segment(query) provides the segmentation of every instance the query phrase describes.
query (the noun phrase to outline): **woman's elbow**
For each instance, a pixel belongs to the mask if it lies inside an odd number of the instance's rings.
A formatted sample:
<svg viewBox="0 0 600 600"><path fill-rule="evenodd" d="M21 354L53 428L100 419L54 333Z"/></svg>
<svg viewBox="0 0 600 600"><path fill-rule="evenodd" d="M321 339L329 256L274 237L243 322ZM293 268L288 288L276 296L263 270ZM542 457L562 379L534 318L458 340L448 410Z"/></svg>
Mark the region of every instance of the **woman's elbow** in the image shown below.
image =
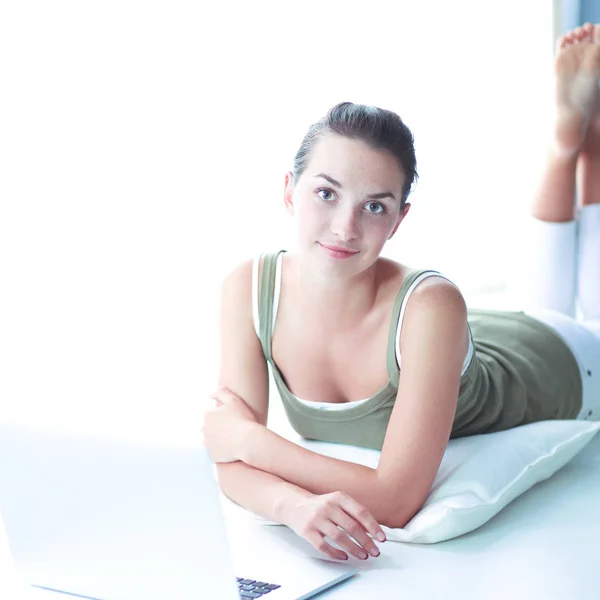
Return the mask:
<svg viewBox="0 0 600 600"><path fill-rule="evenodd" d="M381 519L380 524L390 528L404 528L409 521L420 511L424 503L424 500L398 502L398 497L396 496L395 501L388 502Z"/></svg>
<svg viewBox="0 0 600 600"><path fill-rule="evenodd" d="M397 529L404 528L409 521L416 515L419 509L408 511L401 509L391 513L379 524L393 529Z"/></svg>

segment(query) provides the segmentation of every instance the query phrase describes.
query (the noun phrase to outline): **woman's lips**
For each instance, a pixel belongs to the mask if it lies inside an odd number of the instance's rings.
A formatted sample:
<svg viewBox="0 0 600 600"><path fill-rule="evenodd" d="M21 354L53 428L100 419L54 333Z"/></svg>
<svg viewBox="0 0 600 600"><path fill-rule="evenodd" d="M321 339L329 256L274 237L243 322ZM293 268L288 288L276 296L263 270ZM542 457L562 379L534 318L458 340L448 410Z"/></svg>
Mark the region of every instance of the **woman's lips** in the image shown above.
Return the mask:
<svg viewBox="0 0 600 600"><path fill-rule="evenodd" d="M334 245L319 243L328 255L334 258L338 259L342 259L349 258L358 253L358 250L352 250L341 247Z"/></svg>

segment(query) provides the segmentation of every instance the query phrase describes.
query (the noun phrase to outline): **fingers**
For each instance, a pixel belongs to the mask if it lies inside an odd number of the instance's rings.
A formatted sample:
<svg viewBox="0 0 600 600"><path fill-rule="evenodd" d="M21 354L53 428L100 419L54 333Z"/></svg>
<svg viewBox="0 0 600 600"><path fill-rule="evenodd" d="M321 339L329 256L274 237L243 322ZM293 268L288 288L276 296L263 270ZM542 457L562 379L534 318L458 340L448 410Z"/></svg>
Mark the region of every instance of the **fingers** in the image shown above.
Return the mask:
<svg viewBox="0 0 600 600"><path fill-rule="evenodd" d="M385 535L381 527L368 510L349 496L340 492L340 507L363 526L365 530L375 538L382 542L386 539Z"/></svg>
<svg viewBox="0 0 600 600"><path fill-rule="evenodd" d="M364 548L354 542L348 531L341 528L334 522L330 521L323 524L321 530L327 537L349 553L359 559L364 560L368 559L368 555ZM356 523L356 527L360 528L360 526Z"/></svg>
<svg viewBox="0 0 600 600"><path fill-rule="evenodd" d="M337 549L332 546L324 539L324 535L317 531L314 530L304 536L309 543L319 551L325 554L335 560L348 560L348 555L341 550Z"/></svg>
<svg viewBox="0 0 600 600"><path fill-rule="evenodd" d="M244 402L241 398L232 392L231 390L224 386L219 386L208 396L215 400L217 407L225 405L234 405L239 402Z"/></svg>
<svg viewBox="0 0 600 600"><path fill-rule="evenodd" d="M354 555L362 559L366 559L367 557L364 551L375 557L379 556L380 552L376 545L367 533L363 525L342 510L340 509L333 517L332 521L341 527L346 534L355 540L360 545L359 552L365 556L360 556L354 552L344 544L340 544ZM326 534L334 541L339 544L338 539L331 537L330 533Z"/></svg>
<svg viewBox="0 0 600 600"><path fill-rule="evenodd" d="M218 386L213 392L209 394L209 398L210 397L223 403L226 403L227 401L231 401L240 398L225 386Z"/></svg>
<svg viewBox="0 0 600 600"><path fill-rule="evenodd" d="M345 553L329 544L325 538L330 540L349 554L361 560L366 560L369 554L374 557L379 556L380 552L369 533L381 541L385 541L385 536L382 529L368 510L353 499L342 492L336 492L321 497L322 502L319 509L302 533L305 538L312 543L314 547L334 559L343 560L347 557Z"/></svg>
<svg viewBox="0 0 600 600"><path fill-rule="evenodd" d="M338 507L336 510L330 511L327 517L321 519L304 532L304 537L318 550L337 560L344 560L348 558L346 554L326 541L325 536L349 554L361 560L366 560L369 554L376 557L380 554L378 548L367 534L363 526Z"/></svg>

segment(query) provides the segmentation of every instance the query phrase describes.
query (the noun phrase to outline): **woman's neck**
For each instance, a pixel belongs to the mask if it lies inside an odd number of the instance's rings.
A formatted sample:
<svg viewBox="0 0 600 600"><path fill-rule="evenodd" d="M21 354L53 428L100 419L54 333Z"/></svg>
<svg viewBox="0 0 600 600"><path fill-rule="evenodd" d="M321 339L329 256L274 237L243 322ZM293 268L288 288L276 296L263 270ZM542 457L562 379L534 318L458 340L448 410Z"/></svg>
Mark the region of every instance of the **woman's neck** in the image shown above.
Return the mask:
<svg viewBox="0 0 600 600"><path fill-rule="evenodd" d="M372 313L378 296L379 287L377 263L373 264L369 269L353 277L341 278L334 278L321 273L316 273L296 255L286 266L287 270L286 277L290 283L292 289L297 290L296 301L301 303L312 314L323 319L324 326L328 328L350 328L364 321L365 317Z"/></svg>

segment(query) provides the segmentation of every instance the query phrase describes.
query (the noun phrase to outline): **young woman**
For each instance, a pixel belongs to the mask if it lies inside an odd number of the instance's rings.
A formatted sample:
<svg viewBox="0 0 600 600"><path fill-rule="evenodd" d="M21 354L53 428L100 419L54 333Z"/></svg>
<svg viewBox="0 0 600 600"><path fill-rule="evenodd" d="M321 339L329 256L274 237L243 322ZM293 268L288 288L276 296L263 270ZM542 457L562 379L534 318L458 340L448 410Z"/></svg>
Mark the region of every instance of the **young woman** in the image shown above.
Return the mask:
<svg viewBox="0 0 600 600"><path fill-rule="evenodd" d="M428 495L450 437L496 431L544 419L600 419L600 26L585 25L559 40L556 61L556 117L545 172L532 207L537 261L527 281L537 306L526 312L468 310L458 288L437 272L415 270L379 256L409 211L408 196L417 173L412 135L397 115L377 108L343 103L310 129L285 180L284 203L297 222L298 245L296 253L280 253L242 264L226 278L222 293L220 389L214 394L218 405L206 415L202 434L217 466L222 490L235 502L274 521L284 523L332 558L378 556L376 541L386 539L380 526L403 527L420 508ZM374 469L318 455L289 442L267 428L269 363L291 425L304 437L381 448L380 464ZM576 170L580 169L579 206L574 208ZM582 321L573 319L573 300L577 296Z"/></svg>

